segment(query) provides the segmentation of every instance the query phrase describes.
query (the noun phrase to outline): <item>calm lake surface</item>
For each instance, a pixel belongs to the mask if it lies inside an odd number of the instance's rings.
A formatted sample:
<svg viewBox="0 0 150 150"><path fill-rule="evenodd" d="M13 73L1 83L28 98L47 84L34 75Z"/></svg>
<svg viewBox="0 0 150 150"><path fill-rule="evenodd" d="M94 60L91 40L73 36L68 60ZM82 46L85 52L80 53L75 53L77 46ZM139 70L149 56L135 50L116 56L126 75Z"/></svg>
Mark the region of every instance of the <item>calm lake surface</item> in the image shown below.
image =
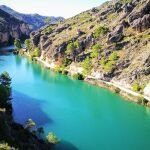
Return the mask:
<svg viewBox="0 0 150 150"><path fill-rule="evenodd" d="M41 65L30 62L25 58L9 54L9 55L0 55L0 72L7 71L9 72L12 78L13 98L13 107L14 111L13 113L15 120L19 123L23 124L28 118L32 118L36 123L38 127L44 127L46 134L50 131L54 132L61 140L62 144L58 145L55 149L72 150L150 150L150 109L144 107L124 100L124 99L117 95L112 93L105 89L90 85L80 81L73 80L64 75L56 74L42 67Z"/></svg>

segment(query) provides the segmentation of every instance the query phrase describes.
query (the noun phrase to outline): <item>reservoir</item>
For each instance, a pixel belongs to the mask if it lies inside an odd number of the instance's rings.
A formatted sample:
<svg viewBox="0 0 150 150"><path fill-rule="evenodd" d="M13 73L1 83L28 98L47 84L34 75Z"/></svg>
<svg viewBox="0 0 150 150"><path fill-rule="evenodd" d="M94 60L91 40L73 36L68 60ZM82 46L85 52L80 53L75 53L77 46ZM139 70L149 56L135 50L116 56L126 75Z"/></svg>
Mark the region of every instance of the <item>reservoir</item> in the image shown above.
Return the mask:
<svg viewBox="0 0 150 150"><path fill-rule="evenodd" d="M54 132L61 141L61 144L55 147L55 149L73 150L142 150L150 150L150 109L125 100L121 97L105 89L80 81L74 80L64 75L55 73L45 68L41 65L29 61L25 58L8 53L0 56L0 73L7 71L10 75L12 79L12 94L13 98L12 102L13 106L13 115L16 122L24 124L27 119L32 118L36 123L37 127L43 127L45 131L45 136L49 132Z"/></svg>

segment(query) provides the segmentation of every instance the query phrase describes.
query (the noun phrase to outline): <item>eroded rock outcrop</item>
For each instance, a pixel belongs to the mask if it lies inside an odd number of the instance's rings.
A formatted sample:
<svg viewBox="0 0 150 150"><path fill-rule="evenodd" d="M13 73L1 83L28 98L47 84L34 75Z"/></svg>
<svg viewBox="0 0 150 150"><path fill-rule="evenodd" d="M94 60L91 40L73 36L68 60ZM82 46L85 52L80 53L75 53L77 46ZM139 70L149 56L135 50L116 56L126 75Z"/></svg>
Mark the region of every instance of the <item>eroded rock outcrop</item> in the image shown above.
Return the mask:
<svg viewBox="0 0 150 150"><path fill-rule="evenodd" d="M117 0L113 0L105 3L103 5L81 13L80 14L54 25L48 26L37 31L31 35L32 46L34 51L35 46L41 48L42 59L48 62L52 62L59 66L67 66L67 70L71 65L71 63L75 63L77 66L82 67L82 65L86 59L86 58L90 58L91 70L91 75L95 77L106 81L110 81L112 80L120 82L125 81L121 83L131 85L127 87L131 89L135 81L141 86L141 89L149 83L150 79L150 59L149 61L150 48L150 0L134 0L129 3L128 1ZM51 28L50 32L46 31Z"/></svg>
<svg viewBox="0 0 150 150"><path fill-rule="evenodd" d="M1 45L7 45L11 43L12 43L15 38L18 38L22 40L28 37L30 32L29 27L26 23L23 22L18 20L12 16L0 9L0 41Z"/></svg>

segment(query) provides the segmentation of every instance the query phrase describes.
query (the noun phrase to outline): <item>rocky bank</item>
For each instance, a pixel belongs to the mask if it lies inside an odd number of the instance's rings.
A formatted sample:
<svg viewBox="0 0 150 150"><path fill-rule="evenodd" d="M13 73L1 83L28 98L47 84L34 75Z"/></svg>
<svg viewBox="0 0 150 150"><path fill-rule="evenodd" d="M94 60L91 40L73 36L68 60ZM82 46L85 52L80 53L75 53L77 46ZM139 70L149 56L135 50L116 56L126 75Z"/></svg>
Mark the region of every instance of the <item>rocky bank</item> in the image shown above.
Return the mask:
<svg viewBox="0 0 150 150"><path fill-rule="evenodd" d="M115 0L107 2L98 7L92 8L92 9L81 13L73 17L56 24L46 26L30 34L31 45L30 54L35 51L36 46L40 48L41 52L40 58L44 61L50 64L55 64L55 66L62 68L62 66L68 69L74 64L79 67L83 68L83 64L88 57L91 64L89 74L96 79L105 81L110 82L114 82L121 86L134 91L144 94L145 96L149 96L150 90L149 84L150 80L150 0ZM66 58L69 63L66 64ZM81 74L81 68L80 71Z"/></svg>

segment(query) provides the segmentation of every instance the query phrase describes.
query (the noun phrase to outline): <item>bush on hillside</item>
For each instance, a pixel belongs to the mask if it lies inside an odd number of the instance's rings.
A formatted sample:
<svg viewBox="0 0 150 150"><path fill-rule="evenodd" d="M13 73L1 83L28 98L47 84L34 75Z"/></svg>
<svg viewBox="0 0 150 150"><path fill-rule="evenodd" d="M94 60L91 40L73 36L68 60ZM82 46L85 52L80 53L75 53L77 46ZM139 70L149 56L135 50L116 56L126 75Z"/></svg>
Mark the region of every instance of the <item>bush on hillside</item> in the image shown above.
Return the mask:
<svg viewBox="0 0 150 150"><path fill-rule="evenodd" d="M101 36L99 35L106 34L109 30L110 29L104 26L99 26L94 32L94 37L97 38Z"/></svg>
<svg viewBox="0 0 150 150"><path fill-rule="evenodd" d="M91 73L92 67L92 63L89 57L87 57L83 62L82 64L83 72L86 76L87 75Z"/></svg>
<svg viewBox="0 0 150 150"><path fill-rule="evenodd" d="M73 79L80 80L84 80L84 76L82 74L78 73L76 75L75 73L72 77Z"/></svg>

